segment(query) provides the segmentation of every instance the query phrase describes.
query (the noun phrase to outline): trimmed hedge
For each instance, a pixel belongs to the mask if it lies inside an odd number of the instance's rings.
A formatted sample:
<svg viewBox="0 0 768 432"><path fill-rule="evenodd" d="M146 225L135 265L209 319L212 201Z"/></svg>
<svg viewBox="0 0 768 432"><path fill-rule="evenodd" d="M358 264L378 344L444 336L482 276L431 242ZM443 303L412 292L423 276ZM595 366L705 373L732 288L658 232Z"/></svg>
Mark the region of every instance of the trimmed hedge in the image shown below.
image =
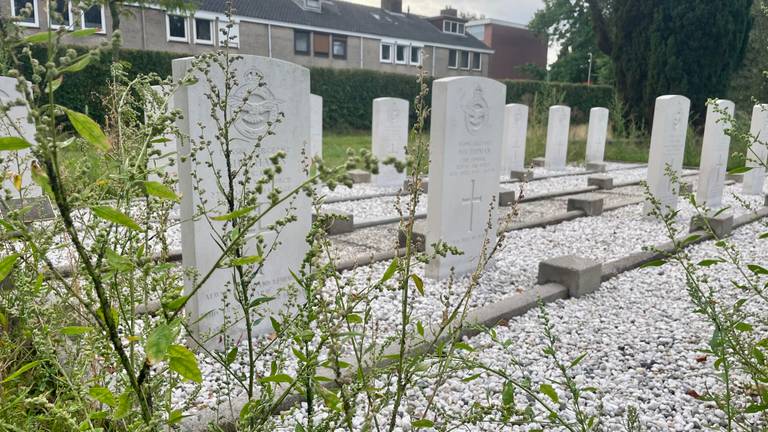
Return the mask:
<svg viewBox="0 0 768 432"><path fill-rule="evenodd" d="M413 102L419 91L416 75L395 74L368 70L313 68L311 72L311 92L324 97L324 127L328 130L366 130L371 128L372 102L377 97L397 97ZM610 106L613 99L613 88L608 86L589 86L578 84L515 80L505 82L507 89L507 102L531 105L536 94L555 91L564 95L563 103L573 108L573 122L585 122L590 108L597 106ZM88 112L96 121L104 122L104 111L101 98L105 95L109 79L109 68L112 58L106 55L81 72L69 75L57 92L60 104L81 112ZM187 54L131 50L122 50L120 59L132 65L130 75L153 72L163 76L171 75L171 61ZM37 54L43 58L42 48ZM412 119L416 116L412 111Z"/></svg>

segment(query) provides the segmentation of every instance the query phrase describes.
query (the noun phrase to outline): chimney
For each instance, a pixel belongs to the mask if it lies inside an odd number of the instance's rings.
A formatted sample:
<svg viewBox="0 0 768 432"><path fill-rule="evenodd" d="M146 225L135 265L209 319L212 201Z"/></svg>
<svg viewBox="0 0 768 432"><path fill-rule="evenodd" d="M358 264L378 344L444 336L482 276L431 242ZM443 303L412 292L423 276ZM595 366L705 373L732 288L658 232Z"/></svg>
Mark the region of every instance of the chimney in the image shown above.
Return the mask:
<svg viewBox="0 0 768 432"><path fill-rule="evenodd" d="M402 13L402 0L381 0L381 9L391 12L396 13Z"/></svg>
<svg viewBox="0 0 768 432"><path fill-rule="evenodd" d="M452 7L446 7L446 8L440 11L440 15L443 16L450 17L454 17L454 18L458 17L458 10Z"/></svg>

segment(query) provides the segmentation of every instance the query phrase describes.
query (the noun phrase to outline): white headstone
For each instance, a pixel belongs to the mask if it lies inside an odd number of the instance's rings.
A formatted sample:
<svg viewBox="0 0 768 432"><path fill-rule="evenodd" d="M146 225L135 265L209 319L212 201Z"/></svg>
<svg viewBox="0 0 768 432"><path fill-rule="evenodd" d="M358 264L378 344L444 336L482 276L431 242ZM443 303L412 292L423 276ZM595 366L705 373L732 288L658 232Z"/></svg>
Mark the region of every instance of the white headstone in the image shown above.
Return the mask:
<svg viewBox="0 0 768 432"><path fill-rule="evenodd" d="M265 136L271 124L275 134L264 138L246 189L252 191L264 168L271 167L268 158L280 151L285 152L281 173L277 174L273 185L284 194L301 184L307 177L302 161L309 147L310 133L307 122L310 116L309 69L285 61L255 56L245 55L231 65L238 83L231 91L229 101L230 116L237 110L242 110L230 130L232 159L235 169L241 170L243 158L252 156L258 139ZM198 78L196 85L182 86L175 94L175 106L182 110L184 117L177 122L182 137L209 141L199 153L195 164L189 156L190 142L181 139L179 151L182 161L180 165L183 264L204 274L214 267L222 252L215 239L222 235L224 223L193 216L199 213L202 205L209 216L217 216L230 213L218 188L219 177L214 171L226 173L226 158L216 135L217 128L211 116L211 107L205 95L211 91L199 72L194 72ZM246 238L245 256L257 255L256 242L259 236L263 236L265 250L275 247L252 286L251 298L274 296L279 298L261 306L266 316L285 308L285 297L281 290L294 284L290 271L298 271L307 250L305 238L311 223L310 199L301 193L277 207L251 229ZM243 337L244 325L231 287L232 269L218 269L189 303L189 312L199 334L217 333L224 322L238 322L226 332L235 339ZM192 57L173 60L173 78L179 80L192 69ZM286 217L288 209L298 219L282 228L278 236L270 227L276 220ZM265 211L269 204L268 194L273 186L268 186L254 200L258 211ZM223 93L224 77L219 67L213 67L210 73L211 80ZM270 319L263 319L254 329L255 334L271 332ZM244 178L241 172L235 182L235 191L238 196L244 188L237 183ZM208 345L214 348L221 348L221 338L213 338ZM281 112L285 119L276 123ZM188 279L186 289L190 289L192 283ZM207 165L211 160L213 167Z"/></svg>
<svg viewBox="0 0 768 432"><path fill-rule="evenodd" d="M712 209L721 208L725 180L729 156L729 151L731 138L724 132L730 125L725 121L724 110L731 118L735 110L735 104L727 100L719 100L714 104L709 104L707 112L698 180L697 202Z"/></svg>
<svg viewBox="0 0 768 432"><path fill-rule="evenodd" d="M609 112L607 108L597 107L590 110L586 155L586 162L591 163L602 163L604 160L604 154L608 130Z"/></svg>
<svg viewBox="0 0 768 432"><path fill-rule="evenodd" d="M567 160L568 143L571 109L566 106L552 106L549 111L547 135L545 154L545 169L557 171L565 169Z"/></svg>
<svg viewBox="0 0 768 432"><path fill-rule="evenodd" d="M686 97L675 95L667 95L656 98L651 139L647 181L651 194L660 201L661 208L665 213L668 208L673 210L677 209L678 195L678 185L673 182L667 172L667 166L679 177L682 171L682 167L690 106L690 101ZM643 213L648 214L653 208L651 202L646 202Z"/></svg>
<svg viewBox="0 0 768 432"><path fill-rule="evenodd" d="M506 87L498 81L477 77L455 77L436 80L433 84L431 133L427 227L427 246L440 241L463 251L464 255L439 257L427 265L427 277L439 279L449 276L452 267L458 275L474 271L481 256L484 239L489 238L492 243L495 238L498 222L496 202L498 198L501 148L503 138L504 110ZM493 228L487 230L489 219Z"/></svg>
<svg viewBox="0 0 768 432"><path fill-rule="evenodd" d="M0 137L21 137L31 144L35 143L34 136L35 132L34 125L28 121L29 110L23 95L17 90L18 82L16 78L0 76L0 105L9 108L7 115L0 114ZM33 160L31 152L27 149L16 151L5 151L0 154L0 165L3 177L3 189L9 192L9 196L13 199L35 197L42 195L41 188L31 180L31 164ZM21 192L17 189L14 183L14 178L18 175L21 179Z"/></svg>
<svg viewBox="0 0 768 432"><path fill-rule="evenodd" d="M148 161L148 167L151 171L147 180L163 182L163 175L172 180L178 180L178 170L177 145L175 133L171 131L166 131L163 135L158 137L157 142L153 144L154 150L159 153L151 156ZM151 88L155 94L150 96L147 105L147 115L156 115L162 108L166 113L171 112L174 108L173 94L167 101L167 105L164 107L157 105L164 102L168 89L164 86L152 86Z"/></svg>
<svg viewBox="0 0 768 432"><path fill-rule="evenodd" d="M753 111L750 134L757 139L755 140L747 151L746 158L746 166L753 168L745 173L743 183L743 193L750 195L762 195L765 181L766 172L765 165L768 160L768 127L768 104L762 104L754 106Z"/></svg>
<svg viewBox="0 0 768 432"><path fill-rule="evenodd" d="M520 104L510 104L505 107L504 140L502 148L502 156L501 169L502 175L509 175L511 171L524 171L525 167L525 158L528 117L529 110L528 106Z"/></svg>
<svg viewBox="0 0 768 432"><path fill-rule="evenodd" d="M409 101L396 98L378 98L373 101L372 134L372 154L382 162L388 158L393 157L401 161L405 161L408 139L409 117ZM378 175L372 176L372 183L382 186L402 186L406 176L405 172L399 174L393 166L380 163Z"/></svg>
<svg viewBox="0 0 768 432"><path fill-rule="evenodd" d="M323 98L317 95L311 94L310 97L311 110L310 119L311 134L310 157L323 157Z"/></svg>

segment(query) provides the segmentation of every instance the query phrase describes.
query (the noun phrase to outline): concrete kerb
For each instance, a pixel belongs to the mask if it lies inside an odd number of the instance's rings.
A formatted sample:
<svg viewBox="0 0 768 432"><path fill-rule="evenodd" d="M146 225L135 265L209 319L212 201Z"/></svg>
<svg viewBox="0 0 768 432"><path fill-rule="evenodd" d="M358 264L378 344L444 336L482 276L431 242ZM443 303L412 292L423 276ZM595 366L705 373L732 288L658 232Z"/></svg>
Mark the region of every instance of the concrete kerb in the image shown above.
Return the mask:
<svg viewBox="0 0 768 432"><path fill-rule="evenodd" d="M465 322L456 335L459 339L473 336L481 332L483 327L493 327L504 321L521 315L537 307L540 302L545 304L570 297L569 289L557 283L548 283L543 285L537 285L532 289L470 311ZM620 274L637 268L646 263L660 258L663 254L654 252L639 252L617 260L602 264L601 281L606 281ZM185 430L205 431L210 421L219 421L219 424L229 424L231 419L221 423L222 413L209 410L192 417L186 418L182 423ZM746 225L768 216L768 206L753 213L734 218L734 229ZM226 404L223 408L229 419L236 418L246 401L241 398ZM422 342L417 341L408 347L407 356L423 353L435 344L426 345ZM301 402L301 396L297 395L286 399L277 410L283 410ZM695 241L686 243L684 247L711 239L708 233L698 231L693 234L702 236ZM668 253L674 250L673 242L666 242L654 248ZM678 239L682 241L690 236L690 234ZM381 367L392 361L388 361L375 367ZM431 330L427 329L428 334L435 335ZM356 366L349 369L355 371ZM369 369L370 364L363 369Z"/></svg>

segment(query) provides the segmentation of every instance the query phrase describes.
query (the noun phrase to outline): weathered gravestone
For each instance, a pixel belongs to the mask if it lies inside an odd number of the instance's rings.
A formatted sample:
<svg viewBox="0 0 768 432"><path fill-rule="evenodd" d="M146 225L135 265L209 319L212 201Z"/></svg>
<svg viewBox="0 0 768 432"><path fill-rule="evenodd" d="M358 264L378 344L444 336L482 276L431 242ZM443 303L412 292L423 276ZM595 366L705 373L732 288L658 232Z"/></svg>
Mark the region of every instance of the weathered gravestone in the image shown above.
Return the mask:
<svg viewBox="0 0 768 432"><path fill-rule="evenodd" d="M310 151L309 155L311 158L323 156L323 98L317 95L311 94L310 99L311 108L310 121L311 128Z"/></svg>
<svg viewBox="0 0 768 432"><path fill-rule="evenodd" d="M571 110L568 106L552 106L549 110L548 124L545 155L545 168L549 170L557 171L566 169L569 130Z"/></svg>
<svg viewBox="0 0 768 432"><path fill-rule="evenodd" d="M14 78L0 76L0 137L17 137L25 139L29 143L34 144L34 136L35 132L34 125L28 121L29 110L23 94L17 90L18 80ZM4 198L15 199L20 199L42 196L41 188L32 181L31 173L32 155L29 148L15 151L3 151L0 155L0 168L2 166Z"/></svg>
<svg viewBox="0 0 768 432"><path fill-rule="evenodd" d="M607 108L598 107L590 109L586 154L586 160L587 164L599 164L604 162L604 155L608 129L609 111Z"/></svg>
<svg viewBox="0 0 768 432"><path fill-rule="evenodd" d="M659 202L663 212L676 209L678 200L678 184L672 180L667 171L668 167L679 178L682 171L682 166L690 105L690 101L686 97L675 95L665 95L657 98L655 107L652 130L647 178L647 182L650 192ZM654 206L647 200L644 206L644 214L648 215Z"/></svg>
<svg viewBox="0 0 768 432"><path fill-rule="evenodd" d="M709 104L707 112L698 180L698 188L696 198L698 203L713 209L721 207L726 174L729 156L730 138L725 132L728 127L723 111L730 117L734 116L735 106L733 102L726 100L718 100L713 104Z"/></svg>
<svg viewBox="0 0 768 432"><path fill-rule="evenodd" d="M161 182L166 178L173 181L178 181L178 168L177 145L176 135L173 131L167 130L163 134L155 139L153 145L154 154L148 159L148 168L150 172L148 176L148 180ZM162 113L166 113L171 112L174 108L174 104L173 95L166 101L168 90L166 86L152 86L151 88L154 94L150 95L147 101L147 116L157 116Z"/></svg>
<svg viewBox="0 0 768 432"><path fill-rule="evenodd" d="M528 106L520 104L508 104L505 108L505 116L503 138L501 169L502 175L509 175L515 178L525 177L525 158L528 116L529 110Z"/></svg>
<svg viewBox="0 0 768 432"><path fill-rule="evenodd" d="M766 173L765 164L768 159L768 104L759 104L754 107L753 110L750 134L756 139L746 152L746 166L753 169L745 173L743 183L743 193L750 195L762 195Z"/></svg>
<svg viewBox="0 0 768 432"><path fill-rule="evenodd" d="M440 241L460 249L465 254L458 256L437 257L427 265L427 276L436 279L444 278L450 275L451 267L459 275L471 272L475 269L483 253L483 245L486 238L495 239L498 222L496 203L499 186L501 144L503 139L504 107L506 87L497 81L485 78L469 77L455 77L436 80L433 86L430 161L430 183L428 195L428 213L426 225L428 247ZM490 220L492 228L488 231L487 226Z"/></svg>
<svg viewBox="0 0 768 432"><path fill-rule="evenodd" d="M233 165L241 173L234 182L236 196L243 192L243 186L237 183L244 180L242 172L243 161L257 154L254 171L248 178L247 190L253 191L262 170L270 166L269 157L281 151L287 154L273 184L284 194L301 184L306 178L302 161L309 146L310 136L309 122L310 110L309 72L306 68L280 60L247 55L232 64L238 84L230 92L228 108L235 121L229 130ZM224 222L199 217L202 207L211 216L230 214L219 191L218 180L225 181L216 173L226 173L224 152L216 136L217 130L210 113L210 104L205 95L211 91L199 72L194 72L199 78L194 85L181 87L175 94L175 106L181 109L184 115L178 122L181 136L193 138L192 148L203 147L196 162L189 158L190 143L186 138L180 142L180 174L182 198L181 210L183 263L185 267L194 268L202 275L214 267L222 252L216 241L223 235ZM301 192L277 207L251 229L246 238L245 256L257 256L256 245L259 237L263 238L265 251L276 248L266 256L265 264L252 286L252 298L278 297L260 307L265 316L286 309L286 296L283 289L292 285L293 281L290 271L298 271L307 249L305 238L311 223L310 200ZM191 300L188 307L198 335L217 334L225 322L234 324L226 329L226 333L236 339L243 338L244 324L231 287L232 269L217 269ZM177 81L191 70L192 57L173 60L173 76ZM268 194L274 186L268 186L254 201L255 211L265 211L269 204ZM275 221L286 216L288 210L298 219L279 230L279 235L273 230ZM223 92L224 76L219 67L213 67L210 73L211 81ZM254 334L271 332L270 319L262 319L254 328ZM222 348L222 338L212 338L205 345L215 348ZM260 150L255 150L256 142L267 133L271 123L274 134L263 139ZM186 280L188 291L193 281ZM278 122L281 112L285 118Z"/></svg>
<svg viewBox="0 0 768 432"><path fill-rule="evenodd" d="M392 156L401 161L405 161L406 148L408 141L409 113L409 104L406 100L394 98L378 98L373 101L372 134L372 153L381 162ZM372 176L372 183L382 186L402 186L407 173L398 173L393 166L380 163L379 174Z"/></svg>

